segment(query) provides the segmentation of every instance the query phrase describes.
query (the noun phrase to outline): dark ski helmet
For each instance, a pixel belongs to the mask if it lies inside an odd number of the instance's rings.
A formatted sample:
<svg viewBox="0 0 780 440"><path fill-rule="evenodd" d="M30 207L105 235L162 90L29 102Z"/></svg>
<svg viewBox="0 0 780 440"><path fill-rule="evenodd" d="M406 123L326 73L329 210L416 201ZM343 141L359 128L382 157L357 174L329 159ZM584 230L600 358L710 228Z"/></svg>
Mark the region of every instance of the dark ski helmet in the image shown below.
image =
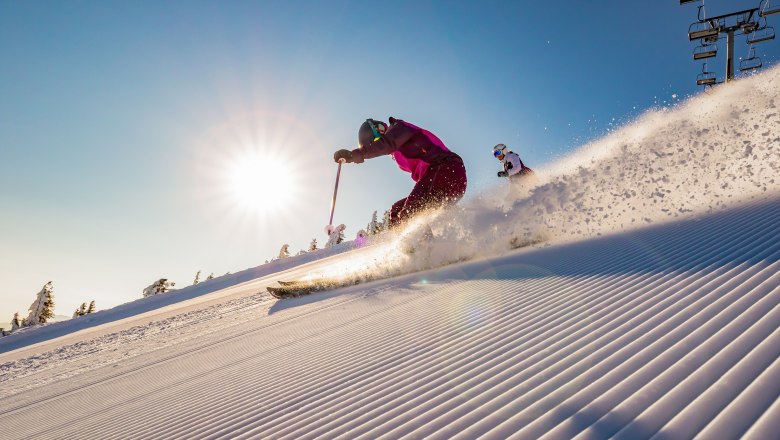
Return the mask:
<svg viewBox="0 0 780 440"><path fill-rule="evenodd" d="M360 127L358 137L358 143L360 148L363 148L370 144L374 141L378 140L381 136L387 132L388 126L384 122L368 118Z"/></svg>

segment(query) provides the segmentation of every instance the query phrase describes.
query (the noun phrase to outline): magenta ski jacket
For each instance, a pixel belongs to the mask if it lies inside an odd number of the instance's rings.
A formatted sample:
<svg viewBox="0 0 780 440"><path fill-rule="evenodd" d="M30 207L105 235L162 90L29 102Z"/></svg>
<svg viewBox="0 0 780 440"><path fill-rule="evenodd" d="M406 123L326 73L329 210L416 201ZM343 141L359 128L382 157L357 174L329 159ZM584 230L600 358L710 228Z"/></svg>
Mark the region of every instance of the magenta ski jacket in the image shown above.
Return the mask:
<svg viewBox="0 0 780 440"><path fill-rule="evenodd" d="M454 155L444 144L440 139L430 132L407 122L390 117L390 125L387 132L378 139L365 147L352 150L352 156L355 163L361 163L365 160L385 155L391 155L401 170L411 173L413 179L416 183L420 180L430 166Z"/></svg>

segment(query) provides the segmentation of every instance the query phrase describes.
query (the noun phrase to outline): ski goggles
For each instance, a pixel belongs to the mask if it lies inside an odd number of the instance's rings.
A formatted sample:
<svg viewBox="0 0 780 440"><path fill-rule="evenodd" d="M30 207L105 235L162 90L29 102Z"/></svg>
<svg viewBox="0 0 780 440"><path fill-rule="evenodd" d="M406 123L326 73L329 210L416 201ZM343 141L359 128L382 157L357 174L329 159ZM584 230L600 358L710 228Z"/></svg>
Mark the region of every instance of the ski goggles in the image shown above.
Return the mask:
<svg viewBox="0 0 780 440"><path fill-rule="evenodd" d="M370 128L372 132L374 137L374 141L378 140L380 137L380 133L373 119L367 119L366 122Z"/></svg>
<svg viewBox="0 0 780 440"><path fill-rule="evenodd" d="M503 149L501 150L494 150L494 157L498 158L499 157L501 156L505 153Z"/></svg>

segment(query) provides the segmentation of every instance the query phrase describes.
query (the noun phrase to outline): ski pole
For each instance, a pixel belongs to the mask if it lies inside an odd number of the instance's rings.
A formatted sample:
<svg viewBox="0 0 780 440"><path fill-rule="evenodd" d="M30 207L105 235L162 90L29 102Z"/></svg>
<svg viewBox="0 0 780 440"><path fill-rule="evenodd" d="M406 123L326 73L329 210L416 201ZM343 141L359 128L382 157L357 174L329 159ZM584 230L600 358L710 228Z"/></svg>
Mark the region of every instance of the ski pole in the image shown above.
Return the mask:
<svg viewBox="0 0 780 440"><path fill-rule="evenodd" d="M346 161L344 159L340 159L338 163L337 175L336 178L334 192L331 205L330 220L329 219L328 229L332 231L332 226L334 213L335 209L335 205L337 194L340 176L341 168L342 164Z"/></svg>

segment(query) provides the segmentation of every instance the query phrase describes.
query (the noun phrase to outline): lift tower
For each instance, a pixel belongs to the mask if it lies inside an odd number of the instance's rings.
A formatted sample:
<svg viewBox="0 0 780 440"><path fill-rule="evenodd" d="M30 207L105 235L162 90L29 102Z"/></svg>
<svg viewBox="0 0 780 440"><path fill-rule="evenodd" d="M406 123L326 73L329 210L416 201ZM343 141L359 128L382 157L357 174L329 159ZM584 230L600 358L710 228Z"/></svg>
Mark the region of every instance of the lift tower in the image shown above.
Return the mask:
<svg viewBox="0 0 780 440"><path fill-rule="evenodd" d="M749 62L740 64L740 71L756 70L762 66L760 58L756 57L753 45L775 39L775 33L774 28L768 25L768 16L780 13L780 7L771 5L770 0L761 0L759 7L712 17L706 17L703 0L680 0L680 5L701 1L698 11L697 21L691 24L688 31L689 41L701 40L701 45L694 49L693 58L697 60L715 57L717 53L717 41L725 35L726 41L726 82L732 81L735 75L734 62L734 40L736 35L746 35L751 51ZM714 73L706 72L706 62L702 73L697 80L698 85L715 85ZM702 81L702 75L708 75L706 80Z"/></svg>

